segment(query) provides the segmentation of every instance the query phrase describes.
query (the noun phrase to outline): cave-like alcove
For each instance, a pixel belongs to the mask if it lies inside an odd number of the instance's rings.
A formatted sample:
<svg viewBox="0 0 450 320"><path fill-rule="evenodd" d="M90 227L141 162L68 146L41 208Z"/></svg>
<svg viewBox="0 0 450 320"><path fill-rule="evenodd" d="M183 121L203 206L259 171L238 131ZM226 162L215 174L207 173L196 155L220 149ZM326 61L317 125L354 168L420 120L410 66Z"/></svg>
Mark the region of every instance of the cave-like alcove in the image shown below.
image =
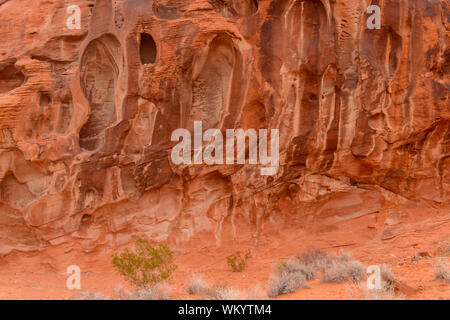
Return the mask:
<svg viewBox="0 0 450 320"><path fill-rule="evenodd" d="M140 58L142 63L145 64L152 64L155 62L157 54L157 47L155 42L152 36L146 33L142 33L140 36Z"/></svg>

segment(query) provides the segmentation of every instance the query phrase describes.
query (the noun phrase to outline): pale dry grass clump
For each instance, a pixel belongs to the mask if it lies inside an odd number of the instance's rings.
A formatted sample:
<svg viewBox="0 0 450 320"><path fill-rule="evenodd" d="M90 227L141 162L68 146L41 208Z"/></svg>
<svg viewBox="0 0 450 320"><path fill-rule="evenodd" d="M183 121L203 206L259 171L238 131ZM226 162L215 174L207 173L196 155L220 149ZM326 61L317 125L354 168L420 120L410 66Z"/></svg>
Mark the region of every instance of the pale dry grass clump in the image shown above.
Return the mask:
<svg viewBox="0 0 450 320"><path fill-rule="evenodd" d="M354 300L399 300L403 298L400 296L396 296L394 290L390 290L386 291L385 289L369 289L365 283L351 283L349 284L345 284L347 296L351 299Z"/></svg>
<svg viewBox="0 0 450 320"><path fill-rule="evenodd" d="M202 277L198 275L193 275L189 281L186 286L186 293L201 296L207 300L243 300L241 299L250 300L262 300L266 297L258 284L254 289L247 292L243 292L230 286L225 284L221 285L212 286L205 282Z"/></svg>
<svg viewBox="0 0 450 320"><path fill-rule="evenodd" d="M284 262L281 262L277 267L279 275L280 274L298 274L296 273L303 275L306 281L312 280L315 278L315 274L316 270L314 266L315 265L306 264L300 260L296 259L294 260L288 260Z"/></svg>
<svg viewBox="0 0 450 320"><path fill-rule="evenodd" d="M246 293L245 300L265 300L267 299L267 295L262 289L259 283L253 289Z"/></svg>
<svg viewBox="0 0 450 320"><path fill-rule="evenodd" d="M365 300L395 300L402 299L401 297L397 297L393 289L388 290L382 289L369 289L365 286L361 286L361 291L362 295Z"/></svg>
<svg viewBox="0 0 450 320"><path fill-rule="evenodd" d="M437 259L433 265L434 270L435 274L437 280L443 280L447 282L450 282L450 264L446 261L443 259Z"/></svg>
<svg viewBox="0 0 450 320"><path fill-rule="evenodd" d="M294 273L284 273L278 274L274 276L269 280L268 285L267 293L269 297L276 297L281 295L286 294L292 293L299 289L304 288L310 288L306 281L306 277L301 273L298 272Z"/></svg>
<svg viewBox="0 0 450 320"><path fill-rule="evenodd" d="M256 285L253 289L248 292L243 292L227 285L220 285L212 288L205 296L205 300L243 300L241 299L248 300L263 300L267 297L261 289L259 285Z"/></svg>
<svg viewBox="0 0 450 320"><path fill-rule="evenodd" d="M329 256L325 251L308 249L307 251L297 254L295 259L291 259L278 264L276 268L277 272L269 281L268 286L268 296L273 297L294 292L298 289L303 288L310 288L306 282L315 279L318 273L322 273L322 282L342 282L348 280L356 283L362 280L365 275L365 266L360 262L354 259L348 254L343 254L339 256Z"/></svg>
<svg viewBox="0 0 450 320"><path fill-rule="evenodd" d="M242 297L242 293L238 290L229 286L225 285L219 285L210 290L208 294L205 295L205 299L208 300L240 300L244 297Z"/></svg>
<svg viewBox="0 0 450 320"><path fill-rule="evenodd" d="M380 267L382 287L382 291L383 290L387 292L390 291L394 292L394 286L395 276L392 270L389 265L383 264Z"/></svg>
<svg viewBox="0 0 450 320"><path fill-rule="evenodd" d="M138 289L133 292L131 292L119 286L114 289L115 293L119 300L144 300L148 301L153 300L170 300L171 289L169 285L165 283L157 283L157 284L142 289Z"/></svg>
<svg viewBox="0 0 450 320"><path fill-rule="evenodd" d="M309 249L301 253L298 253L296 257L297 260L305 265L312 267L315 271L324 271L327 266L329 262L329 258L326 252L323 251L319 249Z"/></svg>
<svg viewBox="0 0 450 320"><path fill-rule="evenodd" d="M318 272L322 272L322 282L341 282L347 280L354 282L360 282L364 277L366 268L362 263L352 258L352 256L348 253L344 253L340 255L330 255L320 250L312 250L310 249L302 253L298 254L296 259L298 264L302 265L302 269L307 271L303 272L308 280L312 280Z"/></svg>
<svg viewBox="0 0 450 320"><path fill-rule="evenodd" d="M360 290L364 299L369 300L400 300L404 299L404 295L396 294L395 289L395 276L392 271L391 267L385 264L380 265L381 288L377 289L370 289L365 285L360 285Z"/></svg>
<svg viewBox="0 0 450 320"><path fill-rule="evenodd" d="M318 250L315 251L309 250L308 251L298 254L295 259L291 259L280 263L276 266L276 273L271 278L268 283L267 293L269 297L274 297L295 292L297 290L303 288L310 288L306 281L315 279L317 270L320 269L323 264L323 260L326 254Z"/></svg>
<svg viewBox="0 0 450 320"><path fill-rule="evenodd" d="M195 295L200 295L200 296L208 294L208 293L211 289L209 285L205 282L201 276L196 275L191 277L191 278L186 286L186 291L188 294Z"/></svg>
<svg viewBox="0 0 450 320"><path fill-rule="evenodd" d="M88 291L81 291L76 293L73 299L76 300L111 300L111 298L110 297Z"/></svg>
<svg viewBox="0 0 450 320"><path fill-rule="evenodd" d="M351 255L346 253L339 256L332 256L328 258L325 268L323 272L322 281L329 283L333 282L338 283L349 280L355 283L359 282L365 277L366 271L366 267L360 262L352 258Z"/></svg>

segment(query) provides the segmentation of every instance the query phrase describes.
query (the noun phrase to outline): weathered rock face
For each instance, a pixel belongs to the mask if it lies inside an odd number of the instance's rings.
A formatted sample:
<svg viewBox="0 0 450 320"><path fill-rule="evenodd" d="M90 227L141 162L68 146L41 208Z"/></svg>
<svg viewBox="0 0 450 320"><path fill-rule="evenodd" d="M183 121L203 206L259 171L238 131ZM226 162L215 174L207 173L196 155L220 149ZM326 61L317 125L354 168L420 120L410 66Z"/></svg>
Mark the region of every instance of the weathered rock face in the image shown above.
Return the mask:
<svg viewBox="0 0 450 320"><path fill-rule="evenodd" d="M293 217L314 221L335 221L377 211L388 203L402 202L412 205L419 201L445 206L450 203L450 112L449 89L450 51L448 46L450 1L401 0L373 0L382 10L382 29L369 30L366 26L368 1L304 0L173 0L53 0L2 0L0 6L0 254L6 254L14 250L28 251L77 240L86 252L104 244L114 247L129 242L135 235L145 235L156 241L187 242L195 233L212 232L220 245L222 225L231 224L234 235L239 237L239 225L250 221L254 226L255 236L260 236L263 224ZM203 120L203 129L261 128L280 129L280 170L276 176L261 176L259 165L175 165L171 160L171 133L178 128L193 129L193 120ZM74 3L81 8L81 29L67 29L67 7Z"/></svg>

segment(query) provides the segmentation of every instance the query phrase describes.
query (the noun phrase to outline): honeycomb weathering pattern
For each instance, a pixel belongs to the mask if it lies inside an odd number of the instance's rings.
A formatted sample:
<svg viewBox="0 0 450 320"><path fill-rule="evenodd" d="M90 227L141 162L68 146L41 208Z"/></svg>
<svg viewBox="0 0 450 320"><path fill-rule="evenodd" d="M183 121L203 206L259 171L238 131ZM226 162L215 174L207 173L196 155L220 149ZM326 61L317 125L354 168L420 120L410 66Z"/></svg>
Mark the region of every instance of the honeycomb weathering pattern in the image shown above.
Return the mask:
<svg viewBox="0 0 450 320"><path fill-rule="evenodd" d="M263 235L263 224L276 223L280 217L352 217L398 203L414 204L425 201L446 209L450 202L450 116L449 89L450 51L448 47L450 1L396 0L371 1L382 8L382 27L378 30L366 29L368 1L291 0L231 1L73 0L82 10L81 30L67 30L66 1L23 0L21 7L34 8L22 11L12 0L0 3L0 28L0 175L0 254L5 255L13 250L31 251L67 243L77 243L87 253L102 245L114 247L129 243L133 236L144 235L155 241L184 242L201 232L213 233L219 245L224 232L233 232L233 237L239 237L240 225L251 223L257 238ZM262 177L258 166L175 166L170 162L171 134L177 128L192 128L194 120L203 120L207 127L224 129L241 128L280 128L281 167L277 176ZM150 45L150 58L142 63L142 34L150 34L156 45Z"/></svg>

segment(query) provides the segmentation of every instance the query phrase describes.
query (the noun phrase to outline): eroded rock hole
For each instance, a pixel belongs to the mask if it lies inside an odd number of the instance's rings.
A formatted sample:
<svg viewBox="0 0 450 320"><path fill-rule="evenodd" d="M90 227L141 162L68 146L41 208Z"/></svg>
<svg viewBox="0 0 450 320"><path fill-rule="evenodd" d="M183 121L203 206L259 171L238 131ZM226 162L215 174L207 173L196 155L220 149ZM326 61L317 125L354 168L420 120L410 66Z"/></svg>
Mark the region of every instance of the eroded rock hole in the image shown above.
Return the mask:
<svg viewBox="0 0 450 320"><path fill-rule="evenodd" d="M142 33L140 36L140 57L142 64L152 64L156 61L157 51L157 47L155 42L152 36L146 33Z"/></svg>
<svg viewBox="0 0 450 320"><path fill-rule="evenodd" d="M40 104L41 108L50 107L52 101L50 95L46 93L42 93L40 96Z"/></svg>
<svg viewBox="0 0 450 320"><path fill-rule="evenodd" d="M402 52L402 37L391 27L384 27L376 33L366 29L361 40L361 55L368 59L376 69L382 72L385 77L390 78L394 77L400 64L400 59Z"/></svg>
<svg viewBox="0 0 450 320"><path fill-rule="evenodd" d="M12 207L18 209L26 207L30 203L36 198L31 192L28 187L26 183L20 182L12 172L9 172L0 183L0 201L8 204Z"/></svg>
<svg viewBox="0 0 450 320"><path fill-rule="evenodd" d="M89 222L91 219L91 215L89 214L84 214L81 219L81 223L84 224L90 223Z"/></svg>
<svg viewBox="0 0 450 320"><path fill-rule="evenodd" d="M69 128L73 114L73 105L72 98L71 94L67 94L63 99L61 103L61 106L59 112L57 129L58 133L65 133L68 128Z"/></svg>
<svg viewBox="0 0 450 320"><path fill-rule="evenodd" d="M21 86L24 82L25 80L25 76L19 70L18 71L14 65L15 64L11 64L1 69L0 70L0 94L6 93L13 90L14 89Z"/></svg>
<svg viewBox="0 0 450 320"><path fill-rule="evenodd" d="M207 59L200 74L193 80L192 97L192 107L190 115L192 120L203 120L203 124L204 128L212 128L217 126L226 110L229 99L230 84L234 63L234 54L231 40L227 37L223 36L218 36L211 44Z"/></svg>
<svg viewBox="0 0 450 320"><path fill-rule="evenodd" d="M402 39L400 35L399 35L391 29L389 32L387 43L389 44L389 57L385 59L390 61L387 63L388 67L388 73L390 77L394 76L398 69L399 63L402 47Z"/></svg>
<svg viewBox="0 0 450 320"><path fill-rule="evenodd" d="M326 10L320 1L316 0L309 1L298 1L291 7L288 13L287 18L288 33L290 38L290 49L309 63L301 64L302 86L299 93L301 97L297 121L300 121L295 125L295 130L298 135L305 136L309 135L313 131L316 124L320 109L318 96L320 95L321 88L321 70L330 63L326 52L332 48L327 37L327 25Z"/></svg>
<svg viewBox="0 0 450 320"><path fill-rule="evenodd" d="M89 118L80 131L80 146L87 150L95 150L103 144L104 140L104 130L116 120L115 99L115 89L119 70L116 61L121 61L120 49L120 45L116 39L111 36L105 36L104 38L91 42L84 53L81 65L81 83L85 96L89 102L90 112Z"/></svg>
<svg viewBox="0 0 450 320"><path fill-rule="evenodd" d="M295 3L290 10L287 17L288 21L288 31L292 42L292 48L303 57L307 58L310 66L313 66L318 69L325 67L327 63L324 63L324 56L323 54L327 52L327 47L330 46L330 40L328 37L326 12L325 8L319 0L311 0L309 1L300 1Z"/></svg>

